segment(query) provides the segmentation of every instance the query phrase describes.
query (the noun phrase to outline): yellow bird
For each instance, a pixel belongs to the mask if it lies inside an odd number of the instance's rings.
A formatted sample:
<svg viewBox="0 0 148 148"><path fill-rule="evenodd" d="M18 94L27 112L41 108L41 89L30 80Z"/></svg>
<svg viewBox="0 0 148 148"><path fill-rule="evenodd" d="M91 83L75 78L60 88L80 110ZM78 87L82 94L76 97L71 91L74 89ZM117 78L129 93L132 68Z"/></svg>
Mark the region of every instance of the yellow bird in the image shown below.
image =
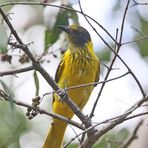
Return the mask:
<svg viewBox="0 0 148 148"><path fill-rule="evenodd" d="M93 48L93 44L89 33L87 30L80 26L74 25L70 25L72 26L59 26L59 28L66 32L68 37L69 45L68 49L67 50L63 56L59 65L56 73L55 80L59 86L62 89L83 84L91 83L99 81L100 68L100 64L99 60L95 54ZM53 119L53 121L49 130L48 135L43 146L43 148L61 148L63 144L63 139L64 135L67 125L67 123L63 121L57 119ZM81 87L74 89L68 90L67 92L72 101L76 103L76 104L81 110L85 106L89 98L94 87L94 85L89 86L85 87ZM74 114L70 108L63 102L62 102L57 94L54 94L53 99L53 112L57 114L61 115L70 119L72 118Z"/></svg>

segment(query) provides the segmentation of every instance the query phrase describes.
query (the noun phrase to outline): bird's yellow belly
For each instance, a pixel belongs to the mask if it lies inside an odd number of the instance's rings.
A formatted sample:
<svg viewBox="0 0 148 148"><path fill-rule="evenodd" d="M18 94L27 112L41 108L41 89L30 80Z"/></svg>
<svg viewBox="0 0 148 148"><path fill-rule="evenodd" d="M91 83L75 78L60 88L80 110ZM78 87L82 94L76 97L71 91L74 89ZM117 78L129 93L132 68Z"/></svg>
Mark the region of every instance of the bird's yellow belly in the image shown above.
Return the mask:
<svg viewBox="0 0 148 148"><path fill-rule="evenodd" d="M82 71L82 70L81 66L80 69L78 69L72 73L71 73L67 71L66 75L65 73L65 78L62 80L60 80L59 85L62 88L69 88L71 87L80 85L94 82L95 80L94 74L85 70ZM93 88L92 84L91 86L81 87L76 88L67 90L68 95L77 105L81 110L84 107L88 100L93 89ZM71 110L65 103L60 101L58 96L56 94L55 99L55 100L53 104L53 108L54 112L63 116L70 118L73 116L73 112Z"/></svg>

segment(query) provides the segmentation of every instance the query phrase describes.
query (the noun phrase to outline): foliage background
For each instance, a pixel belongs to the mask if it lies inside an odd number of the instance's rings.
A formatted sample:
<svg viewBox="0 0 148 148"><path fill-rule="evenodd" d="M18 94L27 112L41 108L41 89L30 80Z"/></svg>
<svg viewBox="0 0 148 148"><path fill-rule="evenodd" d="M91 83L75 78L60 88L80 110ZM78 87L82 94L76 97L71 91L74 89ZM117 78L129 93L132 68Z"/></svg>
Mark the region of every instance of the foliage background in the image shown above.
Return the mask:
<svg viewBox="0 0 148 148"><path fill-rule="evenodd" d="M12 6L10 5L3 8L9 14L12 24L23 40L26 44L30 44L29 48L36 58L45 53L41 61L45 69L54 77L55 72L58 65L61 54L66 48L67 45L65 35L56 28L58 24L80 23L83 26L88 29L94 42L94 48L96 53L103 63L108 65L113 55L87 23L82 15L65 10L61 10L58 8L29 5L16 5ZM26 109L13 105L13 107L8 103L4 101L0 101L0 147L4 147L15 148L19 147L24 148L41 147L48 129L50 122L50 118L44 115L40 115L29 121L25 115ZM98 105L93 122L98 122L103 120L120 114L141 97L139 90L132 78L128 76L118 80L108 83L104 90ZM81 0L83 11L99 22L101 24L115 37L116 33L116 29L120 27L124 8L125 6L125 1L121 1L115 0L110 2L106 0L102 1L88 0ZM33 71L25 73L9 76L5 76L0 78L7 86L11 92L15 95L15 98L31 104L31 99L38 94L42 97L45 93L53 91L49 87L46 82L38 73L35 76ZM121 49L120 54L133 71L140 81L146 92L148 92L148 81L147 77L148 73L148 50L147 37L145 39L126 45ZM124 33L123 42L127 42L138 38L148 34L148 27L147 23L148 19L148 12L147 5L144 6L140 5L138 6L130 7L126 21ZM4 24L0 24L0 50L1 52L0 71L5 71L9 69L25 67L29 65L30 63L19 49L11 49L7 44L7 39L9 36L8 28ZM114 141L120 142L127 138L127 136L132 130L135 124L139 120L135 120L129 121L123 124L104 136L103 140L94 146L102 148L109 145L114 148L119 146ZM99 85L94 91L87 105L84 110L84 114L89 114L100 87ZM110 78L120 75L126 71L125 68L117 59L113 68L119 68L121 69L112 71ZM79 9L78 1L49 1L50 3L58 5L62 3L67 4L76 9ZM51 111L51 96L46 95L40 106L49 111ZM106 41L113 45L115 45L106 34L95 24L91 22L97 30L103 37ZM74 135L73 130L69 127L66 134L66 142ZM101 81L106 73L106 69L102 64L101 69ZM0 5L11 2L23 2L18 0L18 1L0 0ZM5 54L13 56L11 62L7 59L2 60ZM25 2L41 2L36 0L29 0ZM39 79L39 83L35 83L34 79ZM143 137L143 145L147 142ZM146 110L146 106L139 111ZM141 137L147 133L142 132ZM37 93L37 87L39 87L39 91ZM112 142L107 142L110 138ZM77 133L80 130L75 129ZM75 145L71 145L71 147L75 147ZM140 141L140 137L139 139L135 141Z"/></svg>

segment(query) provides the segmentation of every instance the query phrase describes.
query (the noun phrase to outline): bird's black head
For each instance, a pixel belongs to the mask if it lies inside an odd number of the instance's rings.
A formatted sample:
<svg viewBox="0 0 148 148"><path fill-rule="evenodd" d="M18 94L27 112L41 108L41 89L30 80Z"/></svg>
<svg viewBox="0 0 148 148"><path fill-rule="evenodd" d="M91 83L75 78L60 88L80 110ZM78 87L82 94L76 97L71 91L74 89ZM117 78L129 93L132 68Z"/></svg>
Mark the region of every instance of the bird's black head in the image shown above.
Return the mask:
<svg viewBox="0 0 148 148"><path fill-rule="evenodd" d="M81 47L85 46L85 44L89 42L90 40L91 42L91 38L89 32L84 28L80 26L76 25L73 25L69 26L58 26L58 27L67 33L69 40L70 43L77 47Z"/></svg>

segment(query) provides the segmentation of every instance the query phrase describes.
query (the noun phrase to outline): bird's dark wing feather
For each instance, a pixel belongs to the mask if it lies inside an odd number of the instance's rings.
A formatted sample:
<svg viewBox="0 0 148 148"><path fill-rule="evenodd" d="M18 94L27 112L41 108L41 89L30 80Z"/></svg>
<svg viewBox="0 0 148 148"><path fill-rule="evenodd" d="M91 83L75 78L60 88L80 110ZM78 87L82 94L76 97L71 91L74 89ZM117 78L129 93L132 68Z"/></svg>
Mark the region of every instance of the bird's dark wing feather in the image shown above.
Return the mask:
<svg viewBox="0 0 148 148"><path fill-rule="evenodd" d="M98 69L96 75L95 82L98 82L99 81L100 73L100 65L98 65ZM96 84L94 84L94 87L98 85Z"/></svg>
<svg viewBox="0 0 148 148"><path fill-rule="evenodd" d="M58 66L55 76L55 82L58 83L62 74L64 67L64 63L63 59L62 59ZM55 99L55 95L57 95L55 92L53 95L53 100L52 105L54 103Z"/></svg>
<svg viewBox="0 0 148 148"><path fill-rule="evenodd" d="M64 68L64 62L62 58L61 62L60 62L55 75L55 82L58 83L61 76L62 72Z"/></svg>

